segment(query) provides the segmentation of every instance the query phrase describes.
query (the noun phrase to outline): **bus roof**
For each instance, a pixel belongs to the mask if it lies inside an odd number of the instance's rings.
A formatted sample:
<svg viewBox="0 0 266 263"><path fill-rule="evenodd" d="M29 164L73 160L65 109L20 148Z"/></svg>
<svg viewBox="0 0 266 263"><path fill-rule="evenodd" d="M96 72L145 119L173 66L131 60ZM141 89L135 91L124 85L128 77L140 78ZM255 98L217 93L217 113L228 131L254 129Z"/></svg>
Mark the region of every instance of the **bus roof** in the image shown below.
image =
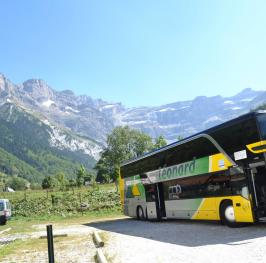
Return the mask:
<svg viewBox="0 0 266 263"><path fill-rule="evenodd" d="M261 110L259 111L253 111L240 116L236 118L232 119L220 124L192 135L187 137L183 139L172 143L165 146L152 151L146 153L142 155L132 159L130 159L122 163L121 167L138 161L145 158L156 154L163 151L174 147L178 145L183 143L184 141L203 133L208 134L212 132L233 124L237 122L246 120L252 118L253 118L260 114L266 114L266 110Z"/></svg>

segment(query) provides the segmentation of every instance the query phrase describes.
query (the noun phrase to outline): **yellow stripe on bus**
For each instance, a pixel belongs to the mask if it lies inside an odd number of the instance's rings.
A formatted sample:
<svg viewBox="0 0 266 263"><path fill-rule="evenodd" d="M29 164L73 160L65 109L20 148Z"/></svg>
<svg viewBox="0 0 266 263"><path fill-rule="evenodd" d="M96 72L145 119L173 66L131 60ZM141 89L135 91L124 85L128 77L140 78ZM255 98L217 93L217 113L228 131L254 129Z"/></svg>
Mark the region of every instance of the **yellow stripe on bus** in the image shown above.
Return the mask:
<svg viewBox="0 0 266 263"><path fill-rule="evenodd" d="M231 200L233 204L236 221L237 222L254 222L250 201L241 196L227 196L225 197L217 197L205 198L203 199L201 204L198 209L193 216L192 219L201 220L220 220L220 214L219 210L221 202L224 200Z"/></svg>
<svg viewBox="0 0 266 263"><path fill-rule="evenodd" d="M119 184L120 194L120 198L122 206L124 206L124 191L125 193L124 184L124 179L121 178L121 175L119 175Z"/></svg>
<svg viewBox="0 0 266 263"><path fill-rule="evenodd" d="M205 219L212 220L219 220L220 218L219 214L219 210L218 208L218 214L217 211L218 202L217 204L218 198L204 198L202 201L202 202L198 209L193 216L192 219L203 220L207 220Z"/></svg>

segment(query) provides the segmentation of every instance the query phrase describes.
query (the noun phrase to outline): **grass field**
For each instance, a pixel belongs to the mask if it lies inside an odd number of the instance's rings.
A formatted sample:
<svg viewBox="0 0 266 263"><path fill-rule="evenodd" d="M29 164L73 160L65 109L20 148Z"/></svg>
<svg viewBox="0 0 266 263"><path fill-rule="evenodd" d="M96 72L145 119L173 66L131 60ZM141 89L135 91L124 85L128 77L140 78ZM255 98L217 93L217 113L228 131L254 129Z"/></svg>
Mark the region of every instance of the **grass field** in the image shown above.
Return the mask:
<svg viewBox="0 0 266 263"><path fill-rule="evenodd" d="M95 220L118 217L122 215L119 197L114 184L107 185L101 185L97 188L88 187L71 189L68 191L46 191L42 190L30 191L25 191L10 193L0 193L0 198L6 198L11 201L13 216L5 226L0 226L0 231L10 228L12 229L0 236L0 238L13 236L19 234L29 235L36 230L35 225L45 225L50 224L63 226L76 225L81 225ZM28 238L24 240L17 240L5 245L0 245L0 262L9 255L21 253L21 251L42 251L46 249L47 244L46 240Z"/></svg>

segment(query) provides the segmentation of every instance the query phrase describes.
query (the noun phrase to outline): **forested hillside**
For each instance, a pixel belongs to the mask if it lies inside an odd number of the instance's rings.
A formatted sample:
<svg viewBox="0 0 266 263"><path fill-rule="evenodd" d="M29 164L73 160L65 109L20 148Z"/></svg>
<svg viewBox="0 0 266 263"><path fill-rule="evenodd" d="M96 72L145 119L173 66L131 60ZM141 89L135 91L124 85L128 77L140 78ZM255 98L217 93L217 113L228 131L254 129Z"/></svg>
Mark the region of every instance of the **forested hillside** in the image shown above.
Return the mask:
<svg viewBox="0 0 266 263"><path fill-rule="evenodd" d="M16 175L25 178L31 182L40 182L47 175L54 175L57 173L62 172L68 177L72 177L82 163L87 169L91 169L95 163L96 160L80 151L71 151L64 149L60 149L51 145L51 136L52 132L51 127L44 123L39 119L13 104L7 103L0 107L0 171L9 175Z"/></svg>

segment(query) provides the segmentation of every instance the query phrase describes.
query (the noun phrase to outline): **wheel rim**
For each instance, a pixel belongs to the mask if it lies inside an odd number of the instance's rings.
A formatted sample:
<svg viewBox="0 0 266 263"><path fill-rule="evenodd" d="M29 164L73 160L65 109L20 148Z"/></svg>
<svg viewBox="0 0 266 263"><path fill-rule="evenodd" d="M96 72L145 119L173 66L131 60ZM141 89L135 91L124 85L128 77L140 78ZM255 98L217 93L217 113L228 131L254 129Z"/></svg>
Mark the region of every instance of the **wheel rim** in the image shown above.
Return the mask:
<svg viewBox="0 0 266 263"><path fill-rule="evenodd" d="M225 212L225 216L227 220L231 222L235 222L235 215L233 206L228 206L227 208L226 206Z"/></svg>

